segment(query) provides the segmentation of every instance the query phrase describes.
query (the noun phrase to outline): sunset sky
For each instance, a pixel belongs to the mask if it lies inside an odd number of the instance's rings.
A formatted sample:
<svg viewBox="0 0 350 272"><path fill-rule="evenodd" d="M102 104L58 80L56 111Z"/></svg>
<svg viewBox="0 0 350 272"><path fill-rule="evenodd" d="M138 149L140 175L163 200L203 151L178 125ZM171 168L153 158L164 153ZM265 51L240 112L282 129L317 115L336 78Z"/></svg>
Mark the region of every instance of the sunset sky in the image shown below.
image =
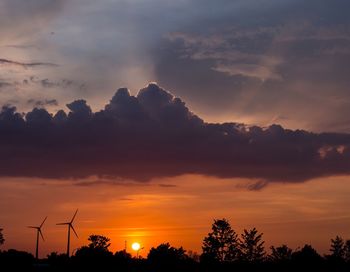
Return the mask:
<svg viewBox="0 0 350 272"><path fill-rule="evenodd" d="M110 237L112 251L123 250L126 241L130 252L132 242L139 242L144 249L139 252L145 257L150 248L164 242L201 253L201 244L215 218L227 218L238 234L245 228L257 227L264 235L266 246L287 244L294 249L309 243L322 253L328 253L330 239L337 235L350 239L350 30L350 1L338 0L108 0L0 0L0 185L0 222L6 241L2 248L14 248L33 252L35 248L35 232L25 226L39 224L48 215L43 231L46 240L39 245L41 258L53 251L66 252L66 228L55 224L70 220L78 207L79 211L74 225L80 239L72 238L72 251L87 242L89 234L101 234Z"/></svg>

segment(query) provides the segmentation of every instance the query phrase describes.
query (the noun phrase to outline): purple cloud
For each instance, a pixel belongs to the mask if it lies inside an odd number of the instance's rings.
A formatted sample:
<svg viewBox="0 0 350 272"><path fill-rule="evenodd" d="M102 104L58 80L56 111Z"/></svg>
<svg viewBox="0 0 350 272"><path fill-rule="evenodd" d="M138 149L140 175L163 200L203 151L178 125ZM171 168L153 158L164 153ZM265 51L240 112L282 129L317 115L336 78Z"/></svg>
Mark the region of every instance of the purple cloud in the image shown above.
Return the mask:
<svg viewBox="0 0 350 272"><path fill-rule="evenodd" d="M262 180L253 187L257 189L269 182L300 182L319 177L350 174L350 135L333 133L313 133L301 130L288 130L276 124L265 128L255 126L251 127L236 123L207 123L189 110L181 99L174 96L153 83L140 91L137 96L131 96L126 88L119 89L103 110L94 113L84 100L78 100L66 105L70 111L67 115L62 109L53 116L44 109L36 108L24 115L17 113L14 107L5 106L0 113L0 176L13 176L55 178L84 178L90 176L99 176L105 179L114 178L132 179L138 181L146 181L156 177L168 177L186 174L199 174L227 178L244 177Z"/></svg>

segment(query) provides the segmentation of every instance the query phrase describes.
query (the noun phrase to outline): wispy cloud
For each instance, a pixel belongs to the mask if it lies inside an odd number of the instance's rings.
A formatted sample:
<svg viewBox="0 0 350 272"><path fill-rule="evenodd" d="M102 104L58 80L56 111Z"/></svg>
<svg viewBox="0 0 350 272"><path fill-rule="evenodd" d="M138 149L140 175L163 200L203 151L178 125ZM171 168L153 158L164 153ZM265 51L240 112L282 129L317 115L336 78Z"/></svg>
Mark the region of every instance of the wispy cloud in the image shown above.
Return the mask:
<svg viewBox="0 0 350 272"><path fill-rule="evenodd" d="M19 66L25 68L36 67L43 66L54 67L58 67L59 65L54 63L44 62L27 62L29 63L23 62L15 61L7 59L1 58L0 59L0 64L5 65L12 65Z"/></svg>
<svg viewBox="0 0 350 272"><path fill-rule="evenodd" d="M43 107L48 105L51 106L58 106L58 101L55 99L50 99L40 100L30 99L26 102L29 104L36 107Z"/></svg>

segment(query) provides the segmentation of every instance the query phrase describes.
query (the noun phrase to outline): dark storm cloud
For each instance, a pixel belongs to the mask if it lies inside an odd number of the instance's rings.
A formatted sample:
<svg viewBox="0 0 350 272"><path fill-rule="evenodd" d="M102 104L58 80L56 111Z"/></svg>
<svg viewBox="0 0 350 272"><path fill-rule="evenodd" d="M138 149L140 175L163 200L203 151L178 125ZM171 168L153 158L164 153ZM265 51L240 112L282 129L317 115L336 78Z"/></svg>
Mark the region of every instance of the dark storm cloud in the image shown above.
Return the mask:
<svg viewBox="0 0 350 272"><path fill-rule="evenodd" d="M241 177L254 178L262 180L251 187L257 190L271 181L298 182L319 177L346 174L350 174L350 135L346 134L325 133L317 134L301 130L287 130L276 124L267 128L251 127L235 123L214 124L205 122L189 110L181 99L173 96L153 83L139 92L137 96L131 96L127 89L119 89L104 109L98 112L93 112L85 100L77 100L67 105L70 112L59 111L53 116L44 109L35 108L24 116L16 112L14 107L3 107L0 116L0 176L42 177L49 178L84 178L90 176L98 176L106 180L113 178L129 179L144 181L157 177L168 177L192 173L227 178Z"/></svg>

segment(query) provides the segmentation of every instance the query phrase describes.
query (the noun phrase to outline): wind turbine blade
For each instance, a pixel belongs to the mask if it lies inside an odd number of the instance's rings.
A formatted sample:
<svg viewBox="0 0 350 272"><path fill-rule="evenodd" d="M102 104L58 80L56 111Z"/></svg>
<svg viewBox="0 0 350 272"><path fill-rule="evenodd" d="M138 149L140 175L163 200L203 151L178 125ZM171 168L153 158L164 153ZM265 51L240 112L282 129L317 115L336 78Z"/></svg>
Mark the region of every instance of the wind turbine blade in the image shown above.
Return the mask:
<svg viewBox="0 0 350 272"><path fill-rule="evenodd" d="M73 223L74 220L78 211L78 208L73 216L72 221L71 219L70 223Z"/></svg>
<svg viewBox="0 0 350 272"><path fill-rule="evenodd" d="M38 229L39 233L40 233L41 237L43 240L44 242L45 240L41 231L41 229Z"/></svg>
<svg viewBox="0 0 350 272"><path fill-rule="evenodd" d="M45 222L47 218L47 215L41 224L40 227L41 228Z"/></svg>
<svg viewBox="0 0 350 272"><path fill-rule="evenodd" d="M77 238L79 238L78 235L75 230L72 224L70 224L70 226L72 229Z"/></svg>
<svg viewBox="0 0 350 272"><path fill-rule="evenodd" d="M38 229L38 227L30 226L26 226L29 228Z"/></svg>
<svg viewBox="0 0 350 272"><path fill-rule="evenodd" d="M68 222L66 223L58 223L55 225L69 225L71 223Z"/></svg>

